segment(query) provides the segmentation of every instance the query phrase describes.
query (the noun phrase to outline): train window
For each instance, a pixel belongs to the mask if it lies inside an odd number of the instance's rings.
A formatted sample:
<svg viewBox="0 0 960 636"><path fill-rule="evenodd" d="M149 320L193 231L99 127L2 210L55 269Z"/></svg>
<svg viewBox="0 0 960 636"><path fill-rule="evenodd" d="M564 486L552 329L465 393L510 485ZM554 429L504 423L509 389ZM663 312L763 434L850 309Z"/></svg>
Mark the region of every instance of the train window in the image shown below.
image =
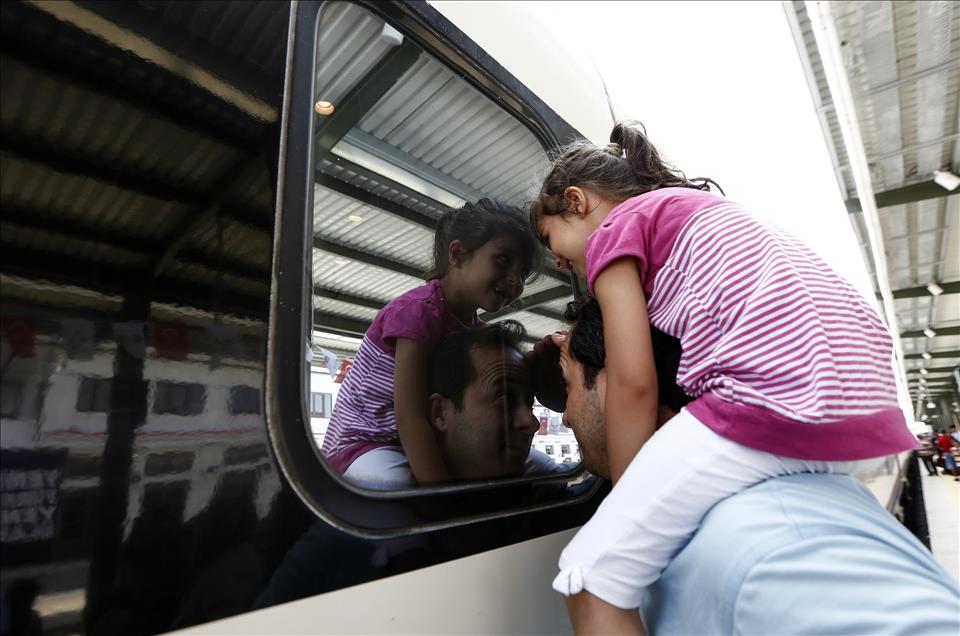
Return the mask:
<svg viewBox="0 0 960 636"><path fill-rule="evenodd" d="M286 79L278 186L278 210L265 405L273 452L284 475L304 503L327 523L355 536L389 538L511 517L524 518L517 531L543 534L583 522L603 484L558 451L560 443L576 446L560 415L534 402L530 372L521 362L522 352L563 325L561 314L573 291L570 278L535 262L545 253L527 228L525 208L548 164L546 149L582 136L428 3L329 2L297 4ZM411 391L423 405L422 440L433 440L447 475L426 487L418 486L395 428L394 378L413 379L423 388ZM475 268L467 294L449 293L442 271L433 276L436 229L446 215L469 203L461 217L483 239L460 238L452 253L441 249L441 267L460 272L471 257L490 266ZM392 309L413 300L421 310L383 328ZM407 359L396 365L398 339ZM510 319L523 327L497 325Z"/></svg>
<svg viewBox="0 0 960 636"><path fill-rule="evenodd" d="M156 382L153 410L154 414L168 414L184 416L199 414L203 412L205 400L205 388L202 384L160 381Z"/></svg>
<svg viewBox="0 0 960 636"><path fill-rule="evenodd" d="M23 392L23 382L5 377L0 385L0 415L5 418L17 418L19 415Z"/></svg>
<svg viewBox="0 0 960 636"><path fill-rule="evenodd" d="M169 452L152 454L147 457L144 469L144 476L152 476L168 474L175 474L187 472L192 468L194 459L194 453L190 452Z"/></svg>
<svg viewBox="0 0 960 636"><path fill-rule="evenodd" d="M417 486L397 431L393 379L418 375L420 394L402 397L424 413L415 424L433 440L452 482L551 475L575 468L534 448L534 435L549 433L539 422L560 420L559 415L532 403L531 382L519 362L499 376L500 389L483 383L485 372L507 358L515 362L537 341L562 326L561 313L570 295L569 279L542 264L533 269L542 250L526 229L525 208L549 162L543 144L523 122L369 9L347 2L327 2L320 15L314 85L311 348L314 353L309 361L311 434L328 466L356 485L387 491ZM450 335L507 319L521 323L523 332L490 344ZM436 225L453 210L485 199L494 202L472 207L460 235L435 244ZM573 444L573 434L562 426L552 434ZM513 259L500 270L483 268L502 259ZM398 361L398 346L411 347L412 354ZM462 254L449 251L453 240L460 243Z"/></svg>
<svg viewBox="0 0 960 636"><path fill-rule="evenodd" d="M310 400L310 412L311 418L330 418L332 412L333 396L329 393L311 393Z"/></svg>
<svg viewBox="0 0 960 636"><path fill-rule="evenodd" d="M109 410L112 380L108 378L81 377L77 400L76 409L79 412L106 413Z"/></svg>
<svg viewBox="0 0 960 636"><path fill-rule="evenodd" d="M248 386L235 386L230 388L230 396L228 406L228 410L231 415L252 414L261 414L261 393L259 389Z"/></svg>
<svg viewBox="0 0 960 636"><path fill-rule="evenodd" d="M265 446L261 444L254 444L227 448L224 454L224 465L231 465L251 463L267 457L267 450Z"/></svg>

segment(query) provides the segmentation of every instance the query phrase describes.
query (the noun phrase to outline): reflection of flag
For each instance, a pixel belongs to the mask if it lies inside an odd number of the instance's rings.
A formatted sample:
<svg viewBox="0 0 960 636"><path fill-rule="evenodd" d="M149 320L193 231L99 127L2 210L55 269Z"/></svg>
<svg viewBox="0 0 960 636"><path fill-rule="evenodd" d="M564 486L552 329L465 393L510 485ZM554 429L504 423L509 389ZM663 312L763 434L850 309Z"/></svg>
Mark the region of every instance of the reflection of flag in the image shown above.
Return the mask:
<svg viewBox="0 0 960 636"><path fill-rule="evenodd" d="M136 358L142 359L145 354L145 348L144 323L140 321L131 321L129 322L119 322L113 324L113 332L119 346L123 348L128 354Z"/></svg>
<svg viewBox="0 0 960 636"><path fill-rule="evenodd" d="M338 372L334 380L335 383L342 383L352 364L352 360L345 359L342 363Z"/></svg>
<svg viewBox="0 0 960 636"><path fill-rule="evenodd" d="M189 335L187 326L175 323L158 323L153 332L153 345L158 357L176 360L184 360L187 355L189 344Z"/></svg>
<svg viewBox="0 0 960 636"><path fill-rule="evenodd" d="M331 377L336 379L339 366L338 362L338 358L336 354L328 350L321 347L319 351L323 356L325 365Z"/></svg>
<svg viewBox="0 0 960 636"><path fill-rule="evenodd" d="M20 316L3 316L0 320L2 320L2 330L4 338L9 342L13 357L32 358L34 353L35 325L33 318Z"/></svg>
<svg viewBox="0 0 960 636"><path fill-rule="evenodd" d="M68 359L78 360L90 360L94 358L95 344L95 327L93 321L78 319L66 319L61 322L61 334Z"/></svg>

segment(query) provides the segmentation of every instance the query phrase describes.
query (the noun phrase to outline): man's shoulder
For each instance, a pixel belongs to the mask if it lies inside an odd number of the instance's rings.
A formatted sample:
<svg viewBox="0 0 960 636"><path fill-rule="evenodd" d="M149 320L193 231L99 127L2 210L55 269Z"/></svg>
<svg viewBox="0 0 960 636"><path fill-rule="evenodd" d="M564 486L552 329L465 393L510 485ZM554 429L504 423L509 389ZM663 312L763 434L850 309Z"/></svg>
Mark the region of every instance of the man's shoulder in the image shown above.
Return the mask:
<svg viewBox="0 0 960 636"><path fill-rule="evenodd" d="M890 599L916 598L918 607L929 607L940 627L950 624L947 607L960 601L956 586L923 546L883 508L863 485L847 476L806 474L774 478L726 499L711 510L695 535L651 589L643 609L650 631L776 633L787 627L798 633L864 633L917 630L919 618L897 610L903 604ZM702 589L712 590L711 603L696 603Z"/></svg>

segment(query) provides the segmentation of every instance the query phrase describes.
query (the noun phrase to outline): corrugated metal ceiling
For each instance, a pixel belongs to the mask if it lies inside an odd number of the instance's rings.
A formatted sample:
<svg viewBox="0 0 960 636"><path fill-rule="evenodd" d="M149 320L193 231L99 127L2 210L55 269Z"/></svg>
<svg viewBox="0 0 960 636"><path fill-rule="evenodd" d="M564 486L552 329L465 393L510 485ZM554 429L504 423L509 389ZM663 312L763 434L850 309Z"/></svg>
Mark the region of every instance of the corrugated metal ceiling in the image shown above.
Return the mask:
<svg viewBox="0 0 960 636"><path fill-rule="evenodd" d="M318 181L314 189L314 236L313 280L319 294L314 297L316 342L322 340L324 330L361 332L382 305L423 282L422 274L432 266L433 227L443 212L459 202L487 197L514 204L525 204L535 194L536 178L547 168L547 156L537 138L508 112L421 50L407 66L398 66L392 77L390 64L405 43L377 17L357 6L337 3L326 10L320 21L320 47L324 57L318 61L317 98L332 102L338 109L325 124L333 128L333 117L343 117L350 125L330 147L330 153L318 157ZM557 313L545 304L509 316L522 321L534 338L558 329ZM357 105L355 91L375 76L387 82L381 94L361 112L344 114L338 104ZM568 295L566 280L552 271L526 287L524 297L550 290L553 297Z"/></svg>
<svg viewBox="0 0 960 636"><path fill-rule="evenodd" d="M926 412L926 398L935 400L941 418L953 417L959 392L950 372L960 366L960 190L952 193L933 183L933 170L947 170L960 175L960 3L940 0L927 2L841 1L830 3L844 55L845 68L852 90L879 211L889 276L901 333L911 394L917 399L917 417ZM875 272L862 216L855 201L856 190L823 68L804 1L784 2L796 38L840 186L851 210L851 221L862 245L869 271ZM932 282L941 285L946 292L936 297L924 289ZM932 338L922 333L930 327L937 334Z"/></svg>

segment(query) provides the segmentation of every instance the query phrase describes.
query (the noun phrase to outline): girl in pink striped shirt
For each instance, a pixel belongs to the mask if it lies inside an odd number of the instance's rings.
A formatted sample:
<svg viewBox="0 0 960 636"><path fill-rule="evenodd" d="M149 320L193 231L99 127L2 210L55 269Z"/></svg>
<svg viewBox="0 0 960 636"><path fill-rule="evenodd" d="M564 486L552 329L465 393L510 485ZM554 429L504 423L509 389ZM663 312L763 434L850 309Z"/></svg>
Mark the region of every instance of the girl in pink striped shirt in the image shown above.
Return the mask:
<svg viewBox="0 0 960 636"><path fill-rule="evenodd" d="M605 421L613 491L563 553L555 588L570 597L571 616L581 607L604 607L615 620L618 608L632 610L713 505L725 497L772 476L797 472L856 472L864 463L915 446L898 404L890 336L871 304L798 239L749 215L736 204L709 192L709 179L690 180L661 161L656 150L635 125L618 124L606 149L581 141L561 149L533 207L530 220L563 269L571 269L585 279L602 308L606 359ZM681 341L683 351L676 382L694 401L655 433L657 386L649 333L650 324Z"/></svg>

